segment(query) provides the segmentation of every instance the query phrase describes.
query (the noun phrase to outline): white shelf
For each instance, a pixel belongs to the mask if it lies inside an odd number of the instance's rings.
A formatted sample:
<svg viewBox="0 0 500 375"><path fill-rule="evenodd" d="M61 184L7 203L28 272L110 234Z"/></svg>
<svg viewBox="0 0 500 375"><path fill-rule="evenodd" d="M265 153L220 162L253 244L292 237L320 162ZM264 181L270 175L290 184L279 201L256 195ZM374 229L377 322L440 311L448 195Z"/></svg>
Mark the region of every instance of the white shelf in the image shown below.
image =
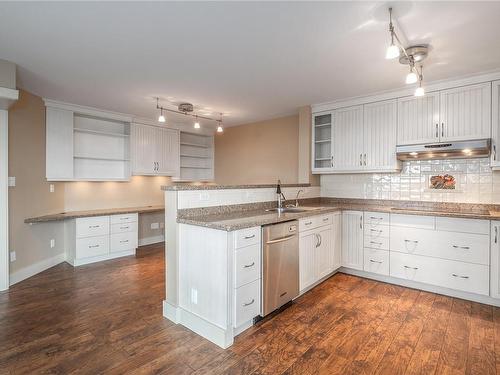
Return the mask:
<svg viewBox="0 0 500 375"><path fill-rule="evenodd" d="M181 142L180 145L183 146L187 146L203 148L208 148L211 146L199 144L193 143Z"/></svg>
<svg viewBox="0 0 500 375"><path fill-rule="evenodd" d="M95 157L75 155L74 158L77 159L97 160L112 161L123 161L127 162L131 160L129 159L118 158L102 157Z"/></svg>
<svg viewBox="0 0 500 375"><path fill-rule="evenodd" d="M318 140L314 142L316 143L326 143L331 142L331 139L326 139L324 140Z"/></svg>
<svg viewBox="0 0 500 375"><path fill-rule="evenodd" d="M315 158L315 161L328 161L331 159L329 158Z"/></svg>
<svg viewBox="0 0 500 375"><path fill-rule="evenodd" d="M315 125L315 128L325 127L327 126L331 126L331 123L327 123L325 124L321 124Z"/></svg>
<svg viewBox="0 0 500 375"><path fill-rule="evenodd" d="M188 154L182 154L180 155L181 157L194 158L207 159L211 159L211 157L209 156L194 155Z"/></svg>
<svg viewBox="0 0 500 375"><path fill-rule="evenodd" d="M127 134L116 133L103 131L98 131L89 129L79 128L74 128L75 133L76 132L90 134L101 135L108 136L125 138L130 136Z"/></svg>

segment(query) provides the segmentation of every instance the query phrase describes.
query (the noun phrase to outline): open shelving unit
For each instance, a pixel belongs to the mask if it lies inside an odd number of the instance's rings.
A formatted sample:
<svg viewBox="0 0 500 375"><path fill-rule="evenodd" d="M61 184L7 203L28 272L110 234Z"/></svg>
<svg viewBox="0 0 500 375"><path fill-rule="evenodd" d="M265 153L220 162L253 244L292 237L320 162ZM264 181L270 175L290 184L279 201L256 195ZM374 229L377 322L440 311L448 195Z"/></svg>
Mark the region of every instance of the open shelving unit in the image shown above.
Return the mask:
<svg viewBox="0 0 500 375"><path fill-rule="evenodd" d="M180 176L175 180L188 182L193 181L214 181L214 141L213 136L184 132L180 131Z"/></svg>
<svg viewBox="0 0 500 375"><path fill-rule="evenodd" d="M130 179L130 124L123 122L86 116L75 113L73 121L73 166L74 180L113 181L126 181Z"/></svg>
<svg viewBox="0 0 500 375"><path fill-rule="evenodd" d="M324 113L326 114L315 115L313 119L314 133L314 141L315 145L314 150L314 168L320 169L331 167L332 143L332 113Z"/></svg>

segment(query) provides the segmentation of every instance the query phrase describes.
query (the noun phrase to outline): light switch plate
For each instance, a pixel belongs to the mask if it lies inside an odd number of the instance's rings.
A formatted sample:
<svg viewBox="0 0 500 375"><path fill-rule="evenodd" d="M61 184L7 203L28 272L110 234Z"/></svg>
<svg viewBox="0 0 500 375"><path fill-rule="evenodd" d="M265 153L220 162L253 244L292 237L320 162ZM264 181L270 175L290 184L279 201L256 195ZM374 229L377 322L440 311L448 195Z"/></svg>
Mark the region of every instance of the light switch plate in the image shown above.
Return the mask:
<svg viewBox="0 0 500 375"><path fill-rule="evenodd" d="M16 177L8 177L8 186L11 187L15 187L16 185Z"/></svg>
<svg viewBox="0 0 500 375"><path fill-rule="evenodd" d="M50 184L49 187L49 192L52 193L55 191L55 187L54 184Z"/></svg>
<svg viewBox="0 0 500 375"><path fill-rule="evenodd" d="M55 239L51 239L50 242L50 248L54 248L55 246Z"/></svg>
<svg viewBox="0 0 500 375"><path fill-rule="evenodd" d="M16 253L15 251L11 251L10 254L10 262L12 262L16 261Z"/></svg>

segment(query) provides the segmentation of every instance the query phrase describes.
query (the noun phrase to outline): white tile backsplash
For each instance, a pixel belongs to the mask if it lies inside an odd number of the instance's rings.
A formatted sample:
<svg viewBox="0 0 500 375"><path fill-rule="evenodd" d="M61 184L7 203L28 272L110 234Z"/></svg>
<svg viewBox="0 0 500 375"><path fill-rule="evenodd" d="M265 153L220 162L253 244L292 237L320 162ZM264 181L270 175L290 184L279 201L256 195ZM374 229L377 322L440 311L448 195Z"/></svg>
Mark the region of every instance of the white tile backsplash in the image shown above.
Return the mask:
<svg viewBox="0 0 500 375"><path fill-rule="evenodd" d="M500 204L500 172L492 172L490 167L488 158L480 158L476 159L424 160L408 161L404 162L400 173L390 174L333 174L321 176L321 197L408 200L446 202L485 203ZM429 175L447 173L453 175L456 179L456 189L452 191L432 190L428 188Z"/></svg>

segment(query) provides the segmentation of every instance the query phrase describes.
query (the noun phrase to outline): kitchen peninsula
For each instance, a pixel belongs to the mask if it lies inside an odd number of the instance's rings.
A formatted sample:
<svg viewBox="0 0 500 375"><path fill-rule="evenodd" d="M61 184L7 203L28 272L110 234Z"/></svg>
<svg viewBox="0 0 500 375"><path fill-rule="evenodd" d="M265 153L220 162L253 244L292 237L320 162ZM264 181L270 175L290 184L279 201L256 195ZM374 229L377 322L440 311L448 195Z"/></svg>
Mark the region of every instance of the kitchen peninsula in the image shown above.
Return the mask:
<svg viewBox="0 0 500 375"><path fill-rule="evenodd" d="M255 323L254 319L262 314L263 288L262 227L273 224L298 220L300 295L309 290L336 272L340 271L373 279L499 306L500 302L499 253L497 234L500 227L500 205L466 204L387 200L320 198L319 187L304 185L289 185L282 188L287 203L295 204L295 196L300 195L298 212L280 214L268 210L276 207L276 185L219 186L215 185L176 185L163 187L167 207L178 207L166 211L167 261L167 298L164 304L164 315L171 320L184 325L222 347L230 347L235 336Z"/></svg>

